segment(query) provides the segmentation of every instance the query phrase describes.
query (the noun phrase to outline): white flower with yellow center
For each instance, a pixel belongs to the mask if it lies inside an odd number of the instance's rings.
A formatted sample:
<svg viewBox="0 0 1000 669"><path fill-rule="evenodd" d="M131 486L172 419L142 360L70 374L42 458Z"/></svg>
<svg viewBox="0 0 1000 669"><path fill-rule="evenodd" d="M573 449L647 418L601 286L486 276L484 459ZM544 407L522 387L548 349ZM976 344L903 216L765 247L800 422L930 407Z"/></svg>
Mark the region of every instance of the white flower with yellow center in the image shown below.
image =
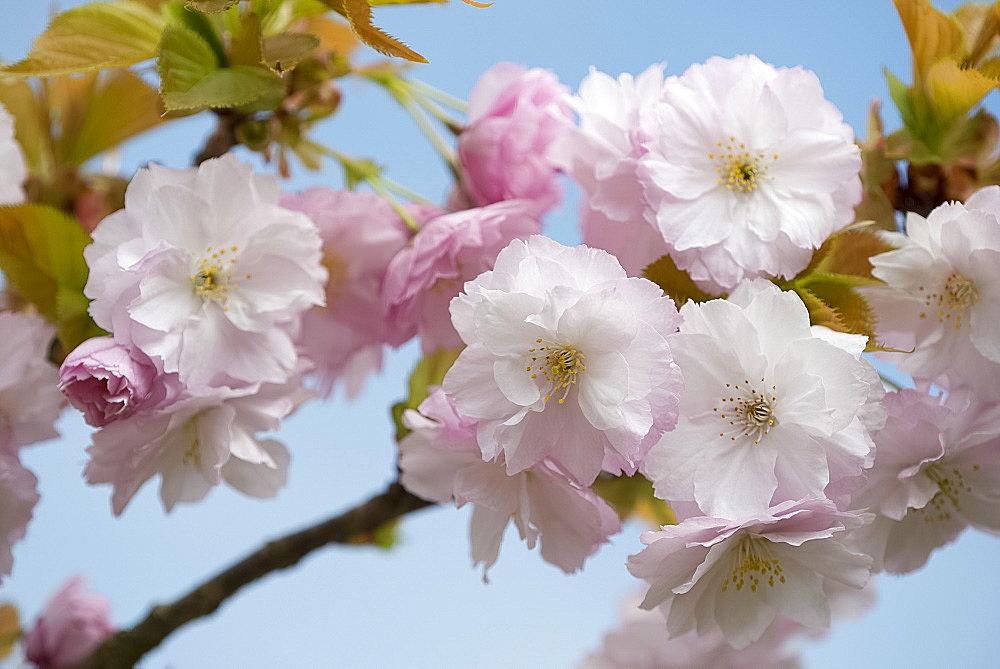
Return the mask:
<svg viewBox="0 0 1000 669"><path fill-rule="evenodd" d="M842 513L828 498L785 502L765 511L732 520L700 516L640 536L647 548L628 559L629 572L651 584L641 607L648 610L658 606L666 617L669 634L674 637L696 630L699 635L720 632L727 642L738 650L759 639L779 613L807 627L826 628L831 622L830 595L836 585L859 591L869 580L872 557L851 551L839 542L846 532L871 521L871 514Z"/></svg>
<svg viewBox="0 0 1000 669"><path fill-rule="evenodd" d="M815 74L800 68L775 68L750 55L731 59L713 58L665 81L659 111L659 129L645 145L649 152L640 158L645 173L643 178L650 222L660 230L676 264L707 290L726 293L745 278L768 276L792 277L806 266L813 252L830 234L854 221L854 206L861 200L860 157L851 128L842 122L842 115L825 97Z"/></svg>
<svg viewBox="0 0 1000 669"><path fill-rule="evenodd" d="M296 366L297 356L292 337L304 310L324 302L323 284L327 275L321 264L321 241L315 226L304 214L280 208L278 184L273 177L254 175L251 168L229 154L186 171L151 166L138 172L126 191L125 208L105 218L93 232L94 243L84 251L91 271L84 293L93 300L89 309L98 325L112 332L118 342L139 347L163 373L176 372L190 388L240 387L259 382L285 383Z"/></svg>
<svg viewBox="0 0 1000 669"><path fill-rule="evenodd" d="M646 279L629 278L614 258L606 252L581 246L570 248L536 235L527 241L515 240L498 254L494 271L485 272L465 286L465 292L451 301L452 322L467 345L444 380L444 390L453 397L459 414L478 419L477 437L484 459L492 460L503 454L509 474L516 474L548 457L582 485L589 485L601 470L632 473L653 442L675 423L681 378L666 341L680 323L674 303Z"/></svg>
<svg viewBox="0 0 1000 669"><path fill-rule="evenodd" d="M906 234L883 233L887 241L898 249L871 257L874 275L887 285L871 288L867 294L878 315L878 334L883 343L894 348L914 352L898 357L901 370L917 378L936 380L950 388L969 386L996 396L1000 391L996 378L1000 371L1000 187L992 186L978 191L965 203L946 203L933 210L926 219L911 212L906 221Z"/></svg>
<svg viewBox="0 0 1000 669"><path fill-rule="evenodd" d="M810 328L807 310L795 293L783 292L769 282L760 279L742 284L728 299L686 304L680 311L685 321L671 345L685 382L677 428L663 435L642 464L658 495L669 501L694 501L707 514L733 519L761 511L781 501L812 496L836 496L848 491L850 481L871 465L872 441L868 429L881 426L879 400L884 393L875 370L859 356L865 344L865 337L833 333L825 328Z"/></svg>

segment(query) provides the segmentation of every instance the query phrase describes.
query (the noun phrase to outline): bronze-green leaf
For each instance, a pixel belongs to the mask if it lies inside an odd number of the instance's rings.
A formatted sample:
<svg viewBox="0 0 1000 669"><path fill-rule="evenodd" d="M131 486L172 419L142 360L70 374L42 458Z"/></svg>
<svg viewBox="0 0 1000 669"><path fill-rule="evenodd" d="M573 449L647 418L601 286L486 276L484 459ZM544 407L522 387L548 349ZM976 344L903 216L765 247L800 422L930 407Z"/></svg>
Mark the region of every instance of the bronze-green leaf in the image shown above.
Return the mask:
<svg viewBox="0 0 1000 669"><path fill-rule="evenodd" d="M401 422L402 413L407 409L416 409L419 405L429 394L429 387L439 385L443 382L445 375L459 355L462 349L439 349L423 357L418 363L410 377L408 384L408 395L407 399L393 406L391 411L396 425L396 437L397 441L410 432Z"/></svg>
<svg viewBox="0 0 1000 669"><path fill-rule="evenodd" d="M676 524L676 515L667 503L655 497L652 484L640 474L629 477L623 476L617 477L604 473L593 484L592 489L612 506L623 521L633 516L638 516L654 527Z"/></svg>
<svg viewBox="0 0 1000 669"><path fill-rule="evenodd" d="M643 276L658 285L675 303L678 309L687 301L704 302L715 298L699 289L686 272L677 268L670 255L665 255L642 270Z"/></svg>
<svg viewBox="0 0 1000 669"><path fill-rule="evenodd" d="M100 2L77 7L57 15L44 33L37 37L27 58L0 71L25 76L50 76L126 66L155 57L160 36L165 24L161 15L140 3L127 0L113 2Z"/></svg>
<svg viewBox="0 0 1000 669"><path fill-rule="evenodd" d="M41 314L56 324L64 351L69 351L85 338L101 332L90 320L86 310L88 301L82 293L89 273L82 251L90 242L90 238L75 219L55 208L42 205L27 204L14 207L0 207L0 267L12 287L27 300L36 306Z"/></svg>
<svg viewBox="0 0 1000 669"><path fill-rule="evenodd" d="M943 59L961 60L964 49L964 39L961 29L955 20L943 14L934 8L928 0L893 0L908 37L913 55L914 81L916 85L933 64Z"/></svg>
<svg viewBox="0 0 1000 669"><path fill-rule="evenodd" d="M187 0L187 6L200 12L207 13L216 13L224 11L237 4L241 0Z"/></svg>
<svg viewBox="0 0 1000 669"><path fill-rule="evenodd" d="M373 25L371 7L368 0L321 0L329 7L346 17L350 23L353 31L365 43L377 51L386 55L399 57L415 62L427 63L426 59L395 38Z"/></svg>
<svg viewBox="0 0 1000 669"><path fill-rule="evenodd" d="M302 33L284 33L268 37L263 40L263 56L266 62L270 67L279 72L292 69L300 61L310 56L320 45L320 38L314 35Z"/></svg>

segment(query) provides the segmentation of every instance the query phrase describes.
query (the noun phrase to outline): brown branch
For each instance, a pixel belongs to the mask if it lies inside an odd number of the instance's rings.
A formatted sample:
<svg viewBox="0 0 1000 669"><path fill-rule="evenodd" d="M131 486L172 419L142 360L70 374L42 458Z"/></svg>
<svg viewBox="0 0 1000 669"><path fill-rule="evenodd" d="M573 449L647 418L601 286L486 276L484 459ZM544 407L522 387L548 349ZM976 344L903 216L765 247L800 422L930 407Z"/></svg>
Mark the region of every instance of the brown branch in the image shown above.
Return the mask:
<svg viewBox="0 0 1000 669"><path fill-rule="evenodd" d="M404 515L432 504L409 493L399 484L394 482L385 491L359 506L311 527L272 541L171 604L155 606L144 620L131 629L120 631L108 638L80 667L91 668L132 667L145 653L154 648L176 629L193 620L210 614L241 588L277 570L293 566L309 553L330 543L348 543L357 537L370 534L386 523Z"/></svg>
<svg viewBox="0 0 1000 669"><path fill-rule="evenodd" d="M219 157L223 155L239 143L236 134L236 128L246 117L242 114L233 110L223 109L215 112L217 117L217 125L214 131L207 139L201 150L194 158L194 164L197 166L210 159Z"/></svg>

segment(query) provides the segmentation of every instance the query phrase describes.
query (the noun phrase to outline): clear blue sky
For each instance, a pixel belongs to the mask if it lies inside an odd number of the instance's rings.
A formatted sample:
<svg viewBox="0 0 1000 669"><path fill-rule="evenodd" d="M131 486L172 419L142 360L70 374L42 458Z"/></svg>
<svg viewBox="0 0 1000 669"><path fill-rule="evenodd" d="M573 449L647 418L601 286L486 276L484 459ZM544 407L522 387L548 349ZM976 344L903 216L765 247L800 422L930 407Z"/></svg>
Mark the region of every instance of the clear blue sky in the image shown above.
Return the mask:
<svg viewBox="0 0 1000 669"><path fill-rule="evenodd" d="M468 563L467 513L443 508L423 511L403 523L400 543L390 554L369 548L330 548L314 554L296 568L249 587L211 617L184 628L144 661L144 667L570 667L599 643L604 632L616 623L619 600L638 584L624 569L626 556L639 550L639 527L631 526L589 561L583 573L568 578L509 534L488 586ZM86 487L81 478L90 428L68 411L59 424L63 438L27 449L23 461L39 476L42 498L24 541L16 547L14 572L0 591L0 600L15 601L30 621L50 594L72 574L83 573L113 602L115 620L124 627L141 618L152 604L169 601L263 542L366 499L393 478L395 456L387 407L400 398L417 350L412 345L393 355L382 378L353 406L336 401L306 405L279 435L293 453L289 487L274 501L258 502L221 487L200 504L179 506L170 516L162 511L154 482L146 485L119 520L110 515L108 487ZM643 0L497 0L491 9L477 9L454 0L445 6L377 8L376 23L420 50L432 62L413 73L440 88L465 97L480 73L501 59L552 69L573 89L592 65L609 73L636 72L663 60L672 75L713 55L753 53L780 66L802 65L817 72L828 96L861 134L871 98L888 99L882 65L908 81L910 68L906 39L890 0L807 2L800 0L717 1ZM969 531L954 545L935 554L925 570L905 578L879 578L879 606L862 621L846 623L821 641L804 646L809 667L985 667L997 664L1000 540ZM321 128L320 139L343 152L373 157L388 166L390 177L434 199L447 190L447 174L406 116L378 89L359 82L346 84L343 111ZM175 123L126 147L123 168L131 172L148 160L185 167L212 122L197 117ZM20 59L47 19L46 3L1 0L0 59ZM552 235L565 242L577 241L571 201L546 221ZM321 174L298 174L284 186L292 190L319 183L339 185L339 172L332 168ZM899 119L888 109L886 123L893 128Z"/></svg>

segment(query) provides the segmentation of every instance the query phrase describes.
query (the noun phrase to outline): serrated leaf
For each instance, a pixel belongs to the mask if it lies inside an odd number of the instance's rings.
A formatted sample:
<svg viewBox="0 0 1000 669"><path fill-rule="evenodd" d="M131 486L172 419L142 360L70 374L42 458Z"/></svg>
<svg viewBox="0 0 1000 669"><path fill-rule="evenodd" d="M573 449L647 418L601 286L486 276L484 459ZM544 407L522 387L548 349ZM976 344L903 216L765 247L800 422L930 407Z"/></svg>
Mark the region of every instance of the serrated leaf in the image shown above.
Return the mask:
<svg viewBox="0 0 1000 669"><path fill-rule="evenodd" d="M358 46L358 39L348 25L341 22L319 17L308 17L303 31L317 36L320 41L320 49L342 55L347 55Z"/></svg>
<svg viewBox="0 0 1000 669"><path fill-rule="evenodd" d="M426 59L395 38L389 35L373 25L371 7L368 0L322 0L324 4L346 17L355 33L363 42L377 51L386 55L399 57L414 62L427 63Z"/></svg>
<svg viewBox="0 0 1000 669"><path fill-rule="evenodd" d="M1000 35L1000 7L974 2L970 2L956 9L953 14L963 33L965 40L966 58L962 65L975 66L988 53L996 46Z"/></svg>
<svg viewBox="0 0 1000 669"><path fill-rule="evenodd" d="M71 144L64 136L61 142L64 162L79 165L95 155L112 147L163 122L158 92L129 70L113 70L102 77L93 91L74 140Z"/></svg>
<svg viewBox="0 0 1000 669"><path fill-rule="evenodd" d="M806 290L824 303L827 307L835 312L840 328L833 328L847 333L866 335L873 343L875 331L875 315L865 299L852 286L853 282L841 276L830 275L825 277L817 277L809 281L805 286Z"/></svg>
<svg viewBox="0 0 1000 669"><path fill-rule="evenodd" d="M21 631L18 610L13 605L5 604L0 607L0 659L9 655L13 649L16 642L21 635Z"/></svg>
<svg viewBox="0 0 1000 669"><path fill-rule="evenodd" d="M656 284L674 301L677 309L689 300L701 303L715 298L699 289L686 272L677 268L672 258L668 255L665 255L643 269L643 276Z"/></svg>
<svg viewBox="0 0 1000 669"><path fill-rule="evenodd" d="M183 26L168 26L164 31L159 47L158 69L161 81L160 88L161 95L165 98L169 94L186 92L211 72L217 68L218 64L214 53L209 45L197 33Z"/></svg>
<svg viewBox="0 0 1000 669"><path fill-rule="evenodd" d="M613 507L623 522L633 516L641 518L653 527L677 524L676 515L667 503L655 497L652 484L640 474L629 477L603 474L593 483L592 489Z"/></svg>
<svg viewBox="0 0 1000 669"><path fill-rule="evenodd" d="M961 29L954 20L935 9L928 0L893 0L908 37L913 55L914 81L916 85L927 71L937 62L943 59L961 60L964 50L964 39Z"/></svg>
<svg viewBox="0 0 1000 669"><path fill-rule="evenodd" d="M128 0L113 2L93 3L71 9L56 16L45 32L36 38L26 59L0 70L11 74L46 77L64 74L85 72L114 67L123 67L155 57L160 36L165 24L163 17L142 4Z"/></svg>
<svg viewBox="0 0 1000 669"><path fill-rule="evenodd" d="M808 311L811 325L816 325L828 327L833 330L841 332L846 331L846 327L844 323L835 311L821 299L809 290L801 286L793 285L789 288L794 291L802 300Z"/></svg>
<svg viewBox="0 0 1000 669"><path fill-rule="evenodd" d="M1000 57L993 57L984 61L978 68L983 75L995 80L1000 79Z"/></svg>
<svg viewBox="0 0 1000 669"><path fill-rule="evenodd" d="M211 48L216 57L218 67L225 67L229 64L225 49L221 38L212 22L202 13L188 8L175 2L165 6L164 13L169 16L174 24L186 27L199 35Z"/></svg>
<svg viewBox="0 0 1000 669"><path fill-rule="evenodd" d="M320 46L320 38L314 35L302 33L285 33L265 38L263 42L263 55L266 63L278 72L290 70L300 61L310 56Z"/></svg>
<svg viewBox="0 0 1000 669"><path fill-rule="evenodd" d="M871 272L873 268L869 260L872 256L892 250L891 246L882 240L870 227L863 222L832 234L814 254L813 258L805 270L796 277L797 281L813 275L829 274L848 275L870 280L874 280Z"/></svg>
<svg viewBox="0 0 1000 669"><path fill-rule="evenodd" d="M886 79L890 92L890 96L895 104L905 126L912 129L919 129L921 124L914 106L909 87L891 73L887 67L883 67L883 72Z"/></svg>
<svg viewBox="0 0 1000 669"><path fill-rule="evenodd" d="M89 271L83 257L83 249L91 240L76 220L58 209L42 205L27 204L14 207L0 208L0 267L12 287L27 300L36 306L41 314L56 324L61 343L65 351L69 351L83 339L78 339L84 332L100 332L93 324L87 325L87 299L82 295Z"/></svg>
<svg viewBox="0 0 1000 669"><path fill-rule="evenodd" d="M180 111L210 108L239 108L243 111L262 111L275 109L281 104L285 94L285 85L281 77L262 67L237 66L229 68L223 68L210 72L187 91L164 94L163 100L167 110Z"/></svg>
<svg viewBox="0 0 1000 669"><path fill-rule="evenodd" d="M326 13L331 8L320 0L251 0L252 11L260 16L264 35L268 36L285 32L294 24L301 19Z"/></svg>
<svg viewBox="0 0 1000 669"><path fill-rule="evenodd" d="M203 13L218 13L224 11L237 4L241 0L187 0L186 6Z"/></svg>
<svg viewBox="0 0 1000 669"><path fill-rule="evenodd" d="M436 386L442 383L445 375L463 349L439 349L423 357L417 364L408 381L408 398L392 406L391 411L396 427L396 441L401 439L410 432L401 422L402 413L407 409L416 409L422 401L429 396L429 386Z"/></svg>

